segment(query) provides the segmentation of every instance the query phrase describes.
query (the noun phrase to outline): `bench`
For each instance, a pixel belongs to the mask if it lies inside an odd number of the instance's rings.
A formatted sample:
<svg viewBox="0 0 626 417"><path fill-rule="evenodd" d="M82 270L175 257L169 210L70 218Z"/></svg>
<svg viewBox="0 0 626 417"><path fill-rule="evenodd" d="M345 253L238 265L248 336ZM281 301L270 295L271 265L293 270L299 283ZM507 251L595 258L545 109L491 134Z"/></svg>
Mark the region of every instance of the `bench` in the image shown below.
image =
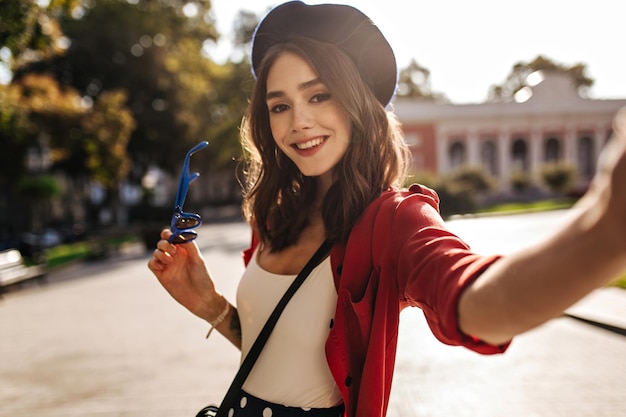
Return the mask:
<svg viewBox="0 0 626 417"><path fill-rule="evenodd" d="M27 266L19 250L15 249L0 251L0 294L6 291L9 287L19 285L27 281L36 280L40 283L46 281L46 270L44 265L39 265Z"/></svg>

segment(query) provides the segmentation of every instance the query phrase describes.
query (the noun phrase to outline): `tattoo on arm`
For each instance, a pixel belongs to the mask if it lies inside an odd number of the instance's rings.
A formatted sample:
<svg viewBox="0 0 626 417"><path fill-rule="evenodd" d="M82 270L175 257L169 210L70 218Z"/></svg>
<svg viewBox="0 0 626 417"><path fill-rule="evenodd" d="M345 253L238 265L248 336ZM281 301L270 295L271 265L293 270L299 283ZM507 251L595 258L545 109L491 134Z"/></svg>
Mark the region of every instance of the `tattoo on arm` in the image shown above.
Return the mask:
<svg viewBox="0 0 626 417"><path fill-rule="evenodd" d="M229 326L229 330L230 330L234 338L238 340L240 345L241 343L242 335L241 330L241 326L239 317L237 309L234 309L231 318Z"/></svg>

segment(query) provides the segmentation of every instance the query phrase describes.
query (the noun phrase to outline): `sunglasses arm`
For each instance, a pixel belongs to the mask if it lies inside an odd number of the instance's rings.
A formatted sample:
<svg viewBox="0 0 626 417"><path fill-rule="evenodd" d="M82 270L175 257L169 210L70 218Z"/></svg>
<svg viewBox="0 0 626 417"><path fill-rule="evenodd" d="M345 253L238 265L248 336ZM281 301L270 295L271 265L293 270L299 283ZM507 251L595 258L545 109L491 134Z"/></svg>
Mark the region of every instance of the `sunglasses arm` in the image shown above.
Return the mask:
<svg viewBox="0 0 626 417"><path fill-rule="evenodd" d="M197 172L191 174L189 170L189 164L191 156L196 152L202 149L208 145L208 141L202 141L188 152L185 158L181 172L179 183L174 206L175 213L181 213L183 204L185 200L189 185L193 181L201 175Z"/></svg>
<svg viewBox="0 0 626 417"><path fill-rule="evenodd" d="M175 207L180 206L182 209L182 205L185 200L189 184L201 175L197 172L189 175L188 162L189 161L185 161L185 165L182 170L177 193L175 201Z"/></svg>

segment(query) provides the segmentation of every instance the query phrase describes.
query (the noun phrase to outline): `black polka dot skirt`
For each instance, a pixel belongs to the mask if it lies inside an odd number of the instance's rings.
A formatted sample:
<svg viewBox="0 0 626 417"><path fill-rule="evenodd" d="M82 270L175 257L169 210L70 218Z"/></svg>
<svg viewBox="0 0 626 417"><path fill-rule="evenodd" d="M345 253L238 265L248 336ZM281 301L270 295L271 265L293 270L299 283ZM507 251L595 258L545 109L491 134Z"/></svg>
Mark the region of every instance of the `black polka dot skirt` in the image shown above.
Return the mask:
<svg viewBox="0 0 626 417"><path fill-rule="evenodd" d="M290 407L265 401L249 394L242 390L238 398L227 412L228 417L344 417L344 405L331 408L310 408Z"/></svg>

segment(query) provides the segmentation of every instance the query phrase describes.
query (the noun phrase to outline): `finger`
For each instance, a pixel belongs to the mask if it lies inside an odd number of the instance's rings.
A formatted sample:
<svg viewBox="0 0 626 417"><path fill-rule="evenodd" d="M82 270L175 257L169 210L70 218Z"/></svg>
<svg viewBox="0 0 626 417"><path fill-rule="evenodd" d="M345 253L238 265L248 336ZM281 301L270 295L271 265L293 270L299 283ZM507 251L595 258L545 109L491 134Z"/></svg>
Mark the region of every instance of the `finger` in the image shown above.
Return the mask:
<svg viewBox="0 0 626 417"><path fill-rule="evenodd" d="M151 258L148 262L148 269L155 273L160 272L164 270L165 266L163 263L158 260L154 258Z"/></svg>
<svg viewBox="0 0 626 417"><path fill-rule="evenodd" d="M167 241L173 233L172 233L170 229L166 228L163 228L160 235L161 239L162 239Z"/></svg>
<svg viewBox="0 0 626 417"><path fill-rule="evenodd" d="M152 255L152 259L159 263L164 267L174 262L174 256L171 254L158 248L154 250Z"/></svg>
<svg viewBox="0 0 626 417"><path fill-rule="evenodd" d="M204 260L202 256L195 240L182 244L181 244L187 251L188 255L192 261L196 262L200 262Z"/></svg>
<svg viewBox="0 0 626 417"><path fill-rule="evenodd" d="M176 245L173 244L166 240L160 240L157 244L157 250L161 251L170 255L173 256L177 253L177 249Z"/></svg>

